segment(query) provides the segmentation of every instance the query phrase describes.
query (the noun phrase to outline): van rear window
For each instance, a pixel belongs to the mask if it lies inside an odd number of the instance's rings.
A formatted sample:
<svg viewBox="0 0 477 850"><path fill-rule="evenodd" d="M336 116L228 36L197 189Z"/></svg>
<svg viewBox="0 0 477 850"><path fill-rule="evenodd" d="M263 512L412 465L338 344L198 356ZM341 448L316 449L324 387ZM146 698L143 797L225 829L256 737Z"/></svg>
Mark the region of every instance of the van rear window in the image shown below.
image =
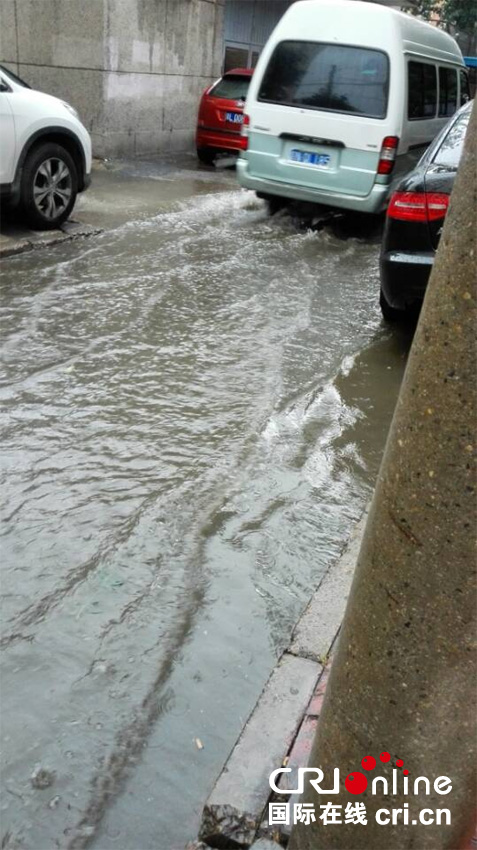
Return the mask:
<svg viewBox="0 0 477 850"><path fill-rule="evenodd" d="M389 78L389 61L385 53L371 49L323 43L299 41L285 41L278 44L272 55L261 83L258 95L258 101L343 113L351 113L365 117L385 118L387 109Z"/></svg>

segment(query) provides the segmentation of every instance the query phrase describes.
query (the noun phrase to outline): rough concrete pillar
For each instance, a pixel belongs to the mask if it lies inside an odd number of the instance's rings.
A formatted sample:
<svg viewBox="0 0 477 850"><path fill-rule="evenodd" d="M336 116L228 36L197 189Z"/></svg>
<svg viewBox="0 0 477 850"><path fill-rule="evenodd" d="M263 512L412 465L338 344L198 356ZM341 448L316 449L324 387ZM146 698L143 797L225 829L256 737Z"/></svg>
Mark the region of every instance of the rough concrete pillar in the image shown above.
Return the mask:
<svg viewBox="0 0 477 850"><path fill-rule="evenodd" d="M322 788L332 788L334 767L341 768L340 794L320 795L309 785L304 798L321 814L320 805L362 802L367 808L367 825L351 824L324 825L318 817L314 824L297 826L292 833L290 850L405 848L460 848L471 825L475 807L476 683L476 558L474 546L476 525L475 460L476 396L476 179L477 111L474 105L465 148L444 230L386 447L310 764L326 772ZM391 777L397 759L397 795L372 794L372 776ZM450 809L451 824L419 824L419 811L423 809ZM349 793L344 782L352 772L359 772L369 781L364 793ZM419 775L431 779L430 794L425 794L425 783L420 781L418 797L403 792L405 769L410 787ZM397 825L376 823L377 809L401 809ZM452 791L442 782L435 791L432 781L441 775L451 778ZM403 825L403 803L409 804L409 825ZM378 761L374 770L369 760L362 766L362 758L371 756ZM386 764L379 760L383 751L392 756Z"/></svg>

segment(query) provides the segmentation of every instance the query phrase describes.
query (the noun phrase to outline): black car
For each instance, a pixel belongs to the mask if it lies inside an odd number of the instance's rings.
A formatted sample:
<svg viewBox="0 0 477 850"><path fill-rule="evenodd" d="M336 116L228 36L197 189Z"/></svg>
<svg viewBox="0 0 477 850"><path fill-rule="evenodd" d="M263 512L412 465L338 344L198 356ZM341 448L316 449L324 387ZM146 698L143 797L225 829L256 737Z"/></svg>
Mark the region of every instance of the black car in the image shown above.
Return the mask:
<svg viewBox="0 0 477 850"><path fill-rule="evenodd" d="M468 102L457 112L427 150L415 168L404 177L391 197L387 213L380 260L381 287L380 304L383 316L387 321L396 321L403 318L411 308L422 303L441 233L463 147L464 140L472 108L472 102Z"/></svg>

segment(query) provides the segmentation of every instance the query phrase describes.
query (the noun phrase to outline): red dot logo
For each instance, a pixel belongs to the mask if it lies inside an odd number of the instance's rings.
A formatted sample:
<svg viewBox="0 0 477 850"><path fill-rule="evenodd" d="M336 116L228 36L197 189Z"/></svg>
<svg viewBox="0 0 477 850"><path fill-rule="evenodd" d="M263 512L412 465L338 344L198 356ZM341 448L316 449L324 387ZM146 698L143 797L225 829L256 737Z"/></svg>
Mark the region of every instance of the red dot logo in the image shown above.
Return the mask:
<svg viewBox="0 0 477 850"><path fill-rule="evenodd" d="M404 763L402 759L397 759L396 762L396 766L399 767L403 767Z"/></svg>
<svg viewBox="0 0 477 850"><path fill-rule="evenodd" d="M360 771L356 771L351 773L346 777L345 782L345 786L348 791L353 794L362 794L367 787L367 778Z"/></svg>
<svg viewBox="0 0 477 850"><path fill-rule="evenodd" d="M409 774L409 770L405 769L404 771L403 769L403 775L407 776Z"/></svg>
<svg viewBox="0 0 477 850"><path fill-rule="evenodd" d="M370 771L368 770L373 770L376 766L376 759L371 756L367 756L362 759L362 760L361 764L364 769Z"/></svg>
<svg viewBox="0 0 477 850"><path fill-rule="evenodd" d="M380 754L380 761L384 763L386 763L390 761L391 757L390 753L385 751Z"/></svg>

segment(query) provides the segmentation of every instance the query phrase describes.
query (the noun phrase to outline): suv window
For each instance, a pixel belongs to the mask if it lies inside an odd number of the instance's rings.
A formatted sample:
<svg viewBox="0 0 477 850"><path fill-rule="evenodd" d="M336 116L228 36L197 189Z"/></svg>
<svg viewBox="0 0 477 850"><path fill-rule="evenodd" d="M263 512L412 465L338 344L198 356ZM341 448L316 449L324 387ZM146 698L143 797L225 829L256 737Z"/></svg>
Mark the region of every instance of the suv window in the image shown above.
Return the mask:
<svg viewBox="0 0 477 850"><path fill-rule="evenodd" d="M470 117L470 110L467 110L457 118L446 135L433 158L433 162L438 165L453 169L457 169L461 158L466 132Z"/></svg>
<svg viewBox="0 0 477 850"><path fill-rule="evenodd" d="M234 100L245 99L247 94L248 89L250 82L250 77L243 75L225 75L209 93L209 96L224 98Z"/></svg>
<svg viewBox="0 0 477 850"><path fill-rule="evenodd" d="M457 70L443 67L439 67L439 116L452 116L457 109Z"/></svg>
<svg viewBox="0 0 477 850"><path fill-rule="evenodd" d="M412 61L408 62L408 116L409 120L435 118L437 105L437 78L436 67L430 64Z"/></svg>
<svg viewBox="0 0 477 850"><path fill-rule="evenodd" d="M370 49L331 44L311 42L284 41L277 45L272 55L262 81L258 96L259 101L351 114L384 119L387 109L389 78L389 60L385 53Z"/></svg>

